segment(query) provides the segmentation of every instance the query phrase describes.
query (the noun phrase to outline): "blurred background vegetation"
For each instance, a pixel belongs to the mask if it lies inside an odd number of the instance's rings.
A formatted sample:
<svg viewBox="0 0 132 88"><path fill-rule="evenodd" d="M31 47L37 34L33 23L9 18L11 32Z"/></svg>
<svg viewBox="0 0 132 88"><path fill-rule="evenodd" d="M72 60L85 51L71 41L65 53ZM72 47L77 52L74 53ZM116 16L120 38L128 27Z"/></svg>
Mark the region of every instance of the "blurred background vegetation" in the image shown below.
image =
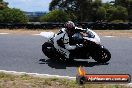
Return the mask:
<svg viewBox="0 0 132 88"><path fill-rule="evenodd" d="M93 22L100 21L104 21L109 22L119 20L116 22L122 21L120 22L132 21L132 0L117 0L105 3L102 3L102 0L52 0L52 2L50 4L49 8L50 12L48 13L53 13L54 10L60 10L66 12L70 20L76 21L79 22L87 22L91 21Z"/></svg>
<svg viewBox="0 0 132 88"><path fill-rule="evenodd" d="M0 23L24 23L28 22L28 19L27 16L23 13L24 12L19 9L14 8L10 8L8 7L8 3L3 1L4 0L0 0Z"/></svg>
<svg viewBox="0 0 132 88"><path fill-rule="evenodd" d="M131 22L132 20L132 0L117 0L109 2L103 3L102 0L52 0L49 6L49 12L46 13L38 18L37 19L38 22L64 22L70 20L74 21L75 22ZM8 3L3 1L4 0L0 0L0 23L26 23L30 21L29 19L30 19L24 12L19 9L14 8L10 8L8 7Z"/></svg>

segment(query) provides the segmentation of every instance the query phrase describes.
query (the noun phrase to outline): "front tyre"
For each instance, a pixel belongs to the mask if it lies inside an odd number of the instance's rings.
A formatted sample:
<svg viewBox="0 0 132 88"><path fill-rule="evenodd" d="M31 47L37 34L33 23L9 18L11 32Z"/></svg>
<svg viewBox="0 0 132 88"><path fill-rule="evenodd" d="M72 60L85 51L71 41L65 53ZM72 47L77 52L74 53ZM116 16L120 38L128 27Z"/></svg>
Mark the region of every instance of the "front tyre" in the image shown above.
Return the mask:
<svg viewBox="0 0 132 88"><path fill-rule="evenodd" d="M109 49L103 48L102 48L96 52L94 58L94 60L98 62L99 63L104 63L108 62L111 58L111 55L109 51L107 50Z"/></svg>

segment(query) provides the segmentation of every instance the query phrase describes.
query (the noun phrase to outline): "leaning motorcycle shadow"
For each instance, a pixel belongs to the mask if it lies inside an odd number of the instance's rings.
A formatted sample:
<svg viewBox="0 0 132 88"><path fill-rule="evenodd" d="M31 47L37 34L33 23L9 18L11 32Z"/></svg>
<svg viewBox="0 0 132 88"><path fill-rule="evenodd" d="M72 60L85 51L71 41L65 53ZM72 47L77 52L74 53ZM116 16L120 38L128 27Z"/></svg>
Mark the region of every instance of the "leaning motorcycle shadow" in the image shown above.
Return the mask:
<svg viewBox="0 0 132 88"><path fill-rule="evenodd" d="M66 67L77 67L81 66L86 67L92 67L102 65L107 65L110 63L104 63L102 64L95 62L81 61L75 60L67 62L59 61L54 60L50 59L40 59L39 61L41 62L38 64L47 64L49 67L57 69L66 69Z"/></svg>

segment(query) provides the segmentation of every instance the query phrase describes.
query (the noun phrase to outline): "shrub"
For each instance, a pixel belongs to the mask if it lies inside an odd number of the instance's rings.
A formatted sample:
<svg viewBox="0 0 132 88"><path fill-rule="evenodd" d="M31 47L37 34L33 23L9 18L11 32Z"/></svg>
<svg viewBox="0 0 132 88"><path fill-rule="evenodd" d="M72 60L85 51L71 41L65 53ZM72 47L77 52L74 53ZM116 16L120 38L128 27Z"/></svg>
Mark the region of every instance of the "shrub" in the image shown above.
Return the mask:
<svg viewBox="0 0 132 88"><path fill-rule="evenodd" d="M68 17L67 13L61 10L54 10L52 11L41 17L40 16L40 21L43 22L64 22L69 20Z"/></svg>

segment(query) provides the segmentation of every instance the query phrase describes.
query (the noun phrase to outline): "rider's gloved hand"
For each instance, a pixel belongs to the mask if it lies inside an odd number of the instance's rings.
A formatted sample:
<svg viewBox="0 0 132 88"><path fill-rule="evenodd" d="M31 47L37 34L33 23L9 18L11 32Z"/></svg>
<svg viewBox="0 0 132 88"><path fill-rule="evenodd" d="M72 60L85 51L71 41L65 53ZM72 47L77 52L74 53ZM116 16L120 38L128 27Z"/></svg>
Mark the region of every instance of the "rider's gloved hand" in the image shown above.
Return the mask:
<svg viewBox="0 0 132 88"><path fill-rule="evenodd" d="M83 44L76 44L76 48L79 49L77 48L82 48L83 46Z"/></svg>

